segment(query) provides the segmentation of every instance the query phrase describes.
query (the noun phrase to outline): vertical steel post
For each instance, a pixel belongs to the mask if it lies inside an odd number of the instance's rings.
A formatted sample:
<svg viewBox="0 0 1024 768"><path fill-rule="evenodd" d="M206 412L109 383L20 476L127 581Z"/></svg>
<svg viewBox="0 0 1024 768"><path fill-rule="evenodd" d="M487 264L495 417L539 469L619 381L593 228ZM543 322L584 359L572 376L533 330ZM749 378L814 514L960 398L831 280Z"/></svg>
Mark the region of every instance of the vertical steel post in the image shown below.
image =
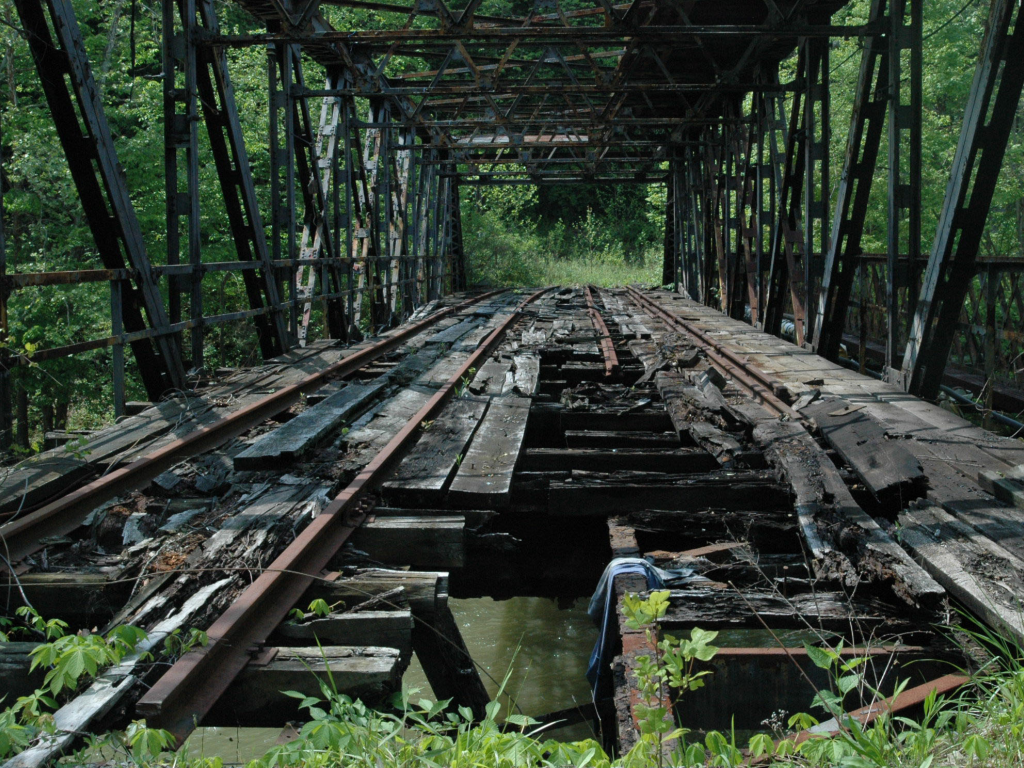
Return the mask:
<svg viewBox="0 0 1024 768"><path fill-rule="evenodd" d="M112 348L112 378L113 406L115 418L123 416L125 411L125 371L124 348L123 343L120 338L124 331L122 319L123 306L122 280L110 280L111 319L112 335L119 338Z"/></svg>
<svg viewBox="0 0 1024 768"><path fill-rule="evenodd" d="M992 428L992 412L993 408L997 350L996 304L999 275L997 267L990 263L985 271L986 293L985 352L984 366L986 379L984 387L985 397L985 408L984 425L987 430Z"/></svg>
<svg viewBox="0 0 1024 768"><path fill-rule="evenodd" d="M887 302L886 379L898 383L901 377L899 357L907 330L906 317L912 317L919 283L918 257L921 251L922 92L922 0L890 0L888 66L889 85L888 124L888 156ZM904 52L909 56L909 88L904 87ZM901 251L910 258L905 269L901 269L900 258ZM901 237L901 224L906 219L906 248Z"/></svg>
<svg viewBox="0 0 1024 768"><path fill-rule="evenodd" d="M294 95L292 85L294 69L293 57L297 55L297 45L276 43L268 47L269 120L272 245L271 250L273 260L289 262L283 267L275 265L275 281L280 296L285 296L282 283L287 283L288 319L288 346L294 345L298 335L298 293L292 276L294 260L298 258L296 200Z"/></svg>
<svg viewBox="0 0 1024 768"><path fill-rule="evenodd" d="M675 284L674 288L676 292L682 292L678 279L679 270L678 266L679 258L677 247L675 186L676 168L677 164L674 155L669 159L669 180L666 186L666 200L664 213L665 219L665 228L663 244L663 257L661 285Z"/></svg>
<svg viewBox="0 0 1024 768"><path fill-rule="evenodd" d="M932 250L925 272L902 365L902 384L912 393L929 399L937 395L966 293L975 273L977 255L1024 84L1024 26L1020 0L994 0L972 85Z"/></svg>
<svg viewBox="0 0 1024 768"><path fill-rule="evenodd" d="M131 345L148 395L156 401L169 389L186 387L179 345L168 331L168 314L142 238L141 228L128 191L124 170L118 159L98 89L89 64L81 31L69 0L16 0L15 4L64 153L100 257L107 269L121 269L128 265L135 271L135 283L124 299L124 326L131 333L153 328L157 337L140 339ZM47 23L47 13L53 23L56 40Z"/></svg>
<svg viewBox="0 0 1024 768"><path fill-rule="evenodd" d="M804 213L803 280L806 293L802 303L806 312L804 336L809 338L814 330L814 312L809 310L817 305L817 297L822 278L824 254L828 251L830 239L828 211L829 194L830 98L829 76L830 44L828 38L815 38L804 41L807 48L806 93L803 106L805 111L803 127L805 160L804 185Z"/></svg>
<svg viewBox="0 0 1024 768"><path fill-rule="evenodd" d="M203 315L198 142L197 62L196 27L197 9L195 0L163 0L164 113L167 263L173 265L181 263L181 233L183 223L186 234L186 256L190 268L187 281L189 295L191 364L195 370L203 367ZM172 274L169 279L169 312L171 323L181 322L181 309L182 279ZM184 153L185 184L182 190L180 171L182 149ZM175 16L180 16L180 29L176 29Z"/></svg>
<svg viewBox="0 0 1024 768"><path fill-rule="evenodd" d="M263 358L268 359L280 354L287 346L287 331L274 268L272 264L256 193L255 183L250 165L227 61L226 51L222 48L203 46L198 49L197 89L212 154L220 185L228 221L239 261L255 261L260 265L258 270L243 270L241 274L250 309L268 311L253 317ZM198 0L198 22L205 33L215 35L220 32L214 0Z"/></svg>
<svg viewBox="0 0 1024 768"><path fill-rule="evenodd" d="M9 290L6 280L7 258L4 214L5 210L3 196L2 180L0 182L0 451L5 452L10 450L13 431L13 419L11 409L11 385L8 344L8 310ZM2 144L2 122L0 122L0 144ZM0 153L0 168L2 168L2 153Z"/></svg>
<svg viewBox="0 0 1024 768"><path fill-rule="evenodd" d="M838 187L832 229L832 237L826 254L822 285L819 295L812 347L821 355L834 360L838 354L846 323L847 311L854 281L860 264L861 242L880 146L886 112L891 108L890 69L888 65L890 43L888 35L868 38L863 51L842 173ZM868 23L885 20L886 0L873 0Z"/></svg>

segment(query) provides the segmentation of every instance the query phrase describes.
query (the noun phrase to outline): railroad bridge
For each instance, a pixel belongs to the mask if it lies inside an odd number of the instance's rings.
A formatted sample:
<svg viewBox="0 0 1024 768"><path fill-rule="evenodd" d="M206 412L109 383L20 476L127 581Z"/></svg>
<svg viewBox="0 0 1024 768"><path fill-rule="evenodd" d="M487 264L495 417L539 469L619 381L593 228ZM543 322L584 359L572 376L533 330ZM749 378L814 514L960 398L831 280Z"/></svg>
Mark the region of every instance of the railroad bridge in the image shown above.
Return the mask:
<svg viewBox="0 0 1024 768"><path fill-rule="evenodd" d="M481 0L455 7L442 0L235 0L260 30L223 29L213 0L164 0L162 39L166 220L156 233L139 219L70 0L14 0L19 25L103 268L18 274L7 269L0 216L0 324L6 341L11 294L73 283L110 285L110 335L63 346L0 349L0 429L5 449L26 433L27 405L15 385L22 368L109 348L117 425L10 465L0 490L6 613L25 603L78 629L132 623L147 630L151 647L183 628L205 627L210 641L159 667L131 654L56 712L56 730L7 764L43 766L91 732L141 716L183 738L199 724L281 725L298 715L280 689L317 690L308 672L330 670L344 691L376 701L397 685L414 649L436 694L481 712L490 697L448 603L450 597L589 596L612 557L640 558L690 574L674 585L661 629L712 628L769 632L780 645L730 644L714 661L725 684L676 713L696 728L725 727L733 714L747 727L811 691L791 667L808 653L785 634L863 644L889 690L895 668L915 679L889 708L912 707L932 690L953 691L965 679L912 659L970 661L935 628L963 612L1023 641L1019 602L1024 581L1024 448L932 403L941 388L975 385L1009 363L1006 328L997 346L996 307L1019 302L1017 265L977 256L1024 82L1024 28L1017 0L993 0L931 250L922 241L922 0L873 0L859 24L833 23L844 3L806 0L536 2L522 17L484 15ZM664 288L468 290L459 206L466 185L665 184ZM624 750L636 740L636 658L653 650L621 617L623 596L650 588L649 574L612 574L589 697L541 717L591 720L608 743ZM269 178L255 179L232 83L234 48L266 50ZM208 364L210 331L230 323L254 328L263 363L222 371ZM852 115L832 114L829 51L837 37L863 41ZM861 249L870 192L883 167L888 204L886 253ZM205 259L200 222L210 208L225 211L237 260ZM215 274L240 273L247 303L215 316L203 311ZM18 644L4 644L5 687L36 686ZM390 21L371 29L336 29L333 5L372 11ZM850 119L840 178L830 179L830 130ZM1019 394L988 385L985 406L1020 410ZM223 195L200 200L199 174L212 166ZM125 378L137 372L149 401L126 403ZM333 608L326 616L288 617L320 596ZM420 72L394 65L398 58L424 62ZM990 412L986 422L1022 426Z"/></svg>

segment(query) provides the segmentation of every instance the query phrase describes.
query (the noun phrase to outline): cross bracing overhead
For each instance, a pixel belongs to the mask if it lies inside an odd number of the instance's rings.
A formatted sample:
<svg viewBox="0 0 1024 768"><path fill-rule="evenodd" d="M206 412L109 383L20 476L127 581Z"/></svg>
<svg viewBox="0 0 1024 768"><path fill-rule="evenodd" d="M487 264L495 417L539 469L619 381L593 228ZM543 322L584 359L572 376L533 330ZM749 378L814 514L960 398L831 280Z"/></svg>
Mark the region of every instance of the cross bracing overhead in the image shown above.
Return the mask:
<svg viewBox="0 0 1024 768"><path fill-rule="evenodd" d="M3 335L9 294L39 286L103 282L110 285L110 335L21 354L4 348L3 388L16 368L95 350L111 349L116 412L124 409L125 346L132 351L149 398L182 391L203 371L209 331L224 323L251 323L266 359L306 344L312 332L347 341L392 327L425 303L467 286L459 191L468 185L661 184L666 188L664 284L730 314L834 359L859 323L863 350L879 356L888 377L916 393L936 395L951 349L977 369L993 370L996 305L1017 300L1017 265L978 261L980 243L1024 82L1024 41L1019 0L992 2L934 243L922 241L922 0L872 0L861 23L834 23L845 3L804 0L633 0L537 0L505 15L490 13L481 1L233 0L258 27L220 28L228 9L212 0L163 0L162 72L166 225L162 233L142 233L71 0L15 0L16 11L103 269L7 274L0 229ZM270 177L256 179L232 82L232 49L266 51ZM830 167L830 141L848 119L831 108L831 45L856 38L861 62L840 174ZM236 259L215 262L204 256L202 221L211 205L226 212ZM887 198L886 252L863 254L864 223L872 187ZM211 274L235 273L244 285L245 305L210 314ZM200 195L200 169L215 168L220 188L218 201ZM146 251L146 237L166 242L166 259ZM9 408L4 406L0 435L10 436Z"/></svg>

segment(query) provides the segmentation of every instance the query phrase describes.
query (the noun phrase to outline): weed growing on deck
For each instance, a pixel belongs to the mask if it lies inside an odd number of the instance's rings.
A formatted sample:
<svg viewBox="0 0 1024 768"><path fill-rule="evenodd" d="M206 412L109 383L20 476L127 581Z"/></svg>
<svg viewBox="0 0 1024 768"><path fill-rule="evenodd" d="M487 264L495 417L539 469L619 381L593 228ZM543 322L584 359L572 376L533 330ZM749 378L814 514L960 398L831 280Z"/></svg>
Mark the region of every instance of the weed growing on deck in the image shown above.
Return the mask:
<svg viewBox="0 0 1024 768"><path fill-rule="evenodd" d="M391 712L381 712L339 693L328 674L317 698L290 691L309 718L295 741L274 748L248 768L332 768L336 766L454 768L555 768L648 768L655 765L731 768L746 764L800 768L939 768L1006 768L1024 765L1024 658L1021 647L984 628L972 633L976 642L993 650L993 661L954 697L928 696L920 719L883 715L866 726L840 714L841 730L837 734L815 736L799 743L779 726L775 735L756 734L742 750L731 733L710 732L700 741L686 742L687 730L675 726L660 703L664 684L681 692L696 689L710 679L699 663L715 657L714 633L697 630L687 639L664 638L657 640L657 654L640 663L642 693L649 698L641 712L641 739L628 754L613 759L592 739L566 743L544 737L549 726L521 714L510 714L500 722L501 703L491 702L482 721L475 721L470 710L419 697L414 689L395 695ZM0 712L0 760L14 755L55 730L52 711L108 666L136 651L143 634L131 627L104 635L66 635L62 627L25 610L19 626L7 625L6 637L36 636L44 640L32 655L48 672L47 688L18 699ZM61 759L64 765L109 764L139 768L222 768L220 757L191 757L185 749L173 754L170 734L137 721L122 730L86 739L86 749ZM860 660L843 657L837 649L808 647L810 661L830 673L831 687L817 693L811 705L831 716L842 711L844 695L865 685ZM644 599L632 597L626 602L628 620L655 640L652 628L665 609L664 593L656 592ZM172 657L205 638L190 631L169 645ZM788 718L789 729L805 729L819 723L811 714L800 713Z"/></svg>

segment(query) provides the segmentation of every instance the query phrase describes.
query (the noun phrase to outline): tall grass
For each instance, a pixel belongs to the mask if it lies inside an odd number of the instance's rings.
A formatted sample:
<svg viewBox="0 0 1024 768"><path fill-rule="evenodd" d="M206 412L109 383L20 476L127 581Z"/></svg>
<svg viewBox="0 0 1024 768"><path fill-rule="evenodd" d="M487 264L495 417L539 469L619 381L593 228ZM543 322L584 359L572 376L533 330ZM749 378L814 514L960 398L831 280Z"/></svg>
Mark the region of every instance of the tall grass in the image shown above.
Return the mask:
<svg viewBox="0 0 1024 768"><path fill-rule="evenodd" d="M560 222L542 233L536 223L522 220L510 220L496 211L471 207L463 212L463 236L470 284L499 287L590 284L605 287L634 283L661 284L661 252L652 246L627 251L623 244L612 237L594 212L590 211L586 219L572 226L566 226Z"/></svg>

